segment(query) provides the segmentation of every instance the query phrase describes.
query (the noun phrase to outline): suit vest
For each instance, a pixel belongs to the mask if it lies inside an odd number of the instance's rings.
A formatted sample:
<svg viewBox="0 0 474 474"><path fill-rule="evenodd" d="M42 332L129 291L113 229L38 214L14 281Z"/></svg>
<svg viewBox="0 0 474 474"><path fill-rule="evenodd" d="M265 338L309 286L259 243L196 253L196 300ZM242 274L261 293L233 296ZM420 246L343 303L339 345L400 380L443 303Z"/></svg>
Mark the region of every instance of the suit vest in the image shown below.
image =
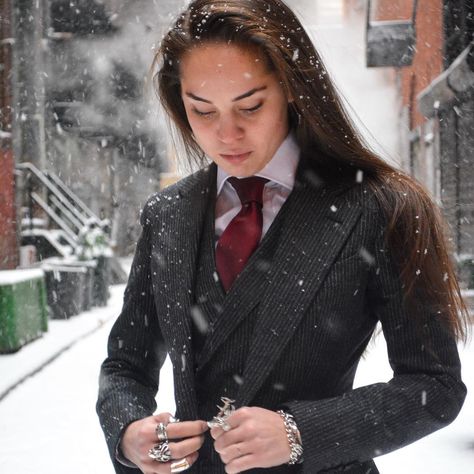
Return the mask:
<svg viewBox="0 0 474 474"><path fill-rule="evenodd" d="M216 271L215 260L215 218L214 205L210 204L207 210L201 235L195 285L193 316L194 321L192 338L195 364L195 382L198 405L198 414L200 419L209 420L218 412L216 405L220 404L220 397L235 398L242 378L258 314L260 287L259 294L255 290L257 280L259 284L272 262L272 257L277 247L284 214L283 210L279 213L259 246L248 262L244 270L236 280L227 294L223 290ZM246 314L239 326L229 335L211 359L204 364L199 363L205 357L209 336L215 330L225 330L225 321L219 320L226 317L228 308L236 305L243 310ZM213 473L224 473L224 466L213 448L211 436L207 435L196 466L192 467L192 472Z"/></svg>

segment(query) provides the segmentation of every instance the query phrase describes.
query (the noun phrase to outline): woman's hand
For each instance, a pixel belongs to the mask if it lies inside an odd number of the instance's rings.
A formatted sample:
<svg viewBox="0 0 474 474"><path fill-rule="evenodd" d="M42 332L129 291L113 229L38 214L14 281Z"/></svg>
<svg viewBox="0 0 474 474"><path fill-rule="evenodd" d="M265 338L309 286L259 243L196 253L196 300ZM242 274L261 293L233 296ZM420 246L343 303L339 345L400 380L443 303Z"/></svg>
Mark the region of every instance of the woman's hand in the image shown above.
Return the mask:
<svg viewBox="0 0 474 474"><path fill-rule="evenodd" d="M204 432L208 430L207 424L202 420L168 423L172 416L168 413L162 413L155 416L151 416L131 423L125 430L120 446L123 455L140 469L144 474L167 474L171 472L171 463L186 458L187 464L191 465L198 459L198 452L204 441ZM165 424L169 448L172 457L171 461L164 463L151 459L148 455L149 450L160 442L157 437L156 428L160 422Z"/></svg>
<svg viewBox="0 0 474 474"><path fill-rule="evenodd" d="M283 421L278 413L258 407L244 407L235 411L227 420L230 430L226 431L220 428L211 428L211 434L215 441L214 446L226 467L226 472L229 474L242 472L254 468L266 468L280 465L288 462L290 458L290 448Z"/></svg>

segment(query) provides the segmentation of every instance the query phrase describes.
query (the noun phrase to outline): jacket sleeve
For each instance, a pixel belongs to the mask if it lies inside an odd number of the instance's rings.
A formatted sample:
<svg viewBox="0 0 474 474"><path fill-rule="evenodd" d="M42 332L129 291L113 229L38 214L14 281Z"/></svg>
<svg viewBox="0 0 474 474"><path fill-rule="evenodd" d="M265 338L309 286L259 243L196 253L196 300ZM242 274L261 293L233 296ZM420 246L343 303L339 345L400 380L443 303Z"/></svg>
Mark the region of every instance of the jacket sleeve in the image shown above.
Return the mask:
<svg viewBox="0 0 474 474"><path fill-rule="evenodd" d="M156 407L155 396L158 389L159 372L166 356L166 348L157 321L151 278L150 260L151 254L152 225L147 216L149 206L145 206L141 216L142 231L136 250L128 282L125 290L123 308L111 331L108 342L108 355L102 365L99 380L99 395L96 408L100 421L116 471L122 473L137 472L117 462L116 451L124 429L133 421L152 415Z"/></svg>
<svg viewBox="0 0 474 474"><path fill-rule="evenodd" d="M405 307L399 272L384 243L384 229L376 239L374 251L375 262L371 269L367 291L368 307L381 323L387 344L389 361L393 371L393 377L388 383L378 383L358 388L337 397L316 401L295 401L284 404L294 416L301 434L304 450L303 473L311 473L340 468L353 463L362 462L404 446L447 425L454 420L461 408L466 394L466 388L460 378L460 363L455 340L441 322L438 314L431 314L429 300L422 305L424 315L414 315Z"/></svg>

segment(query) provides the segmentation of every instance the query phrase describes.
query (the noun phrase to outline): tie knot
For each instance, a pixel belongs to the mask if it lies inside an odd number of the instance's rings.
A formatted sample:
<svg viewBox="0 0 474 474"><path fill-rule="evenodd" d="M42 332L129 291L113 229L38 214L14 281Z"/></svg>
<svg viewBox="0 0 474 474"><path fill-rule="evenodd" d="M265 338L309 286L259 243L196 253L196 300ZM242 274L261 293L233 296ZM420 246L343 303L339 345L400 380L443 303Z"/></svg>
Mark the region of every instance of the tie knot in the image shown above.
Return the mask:
<svg viewBox="0 0 474 474"><path fill-rule="evenodd" d="M228 180L236 191L242 204L244 205L252 202L256 202L262 207L262 200L263 190L265 183L269 181L265 178L254 176L246 178L242 178L230 177Z"/></svg>

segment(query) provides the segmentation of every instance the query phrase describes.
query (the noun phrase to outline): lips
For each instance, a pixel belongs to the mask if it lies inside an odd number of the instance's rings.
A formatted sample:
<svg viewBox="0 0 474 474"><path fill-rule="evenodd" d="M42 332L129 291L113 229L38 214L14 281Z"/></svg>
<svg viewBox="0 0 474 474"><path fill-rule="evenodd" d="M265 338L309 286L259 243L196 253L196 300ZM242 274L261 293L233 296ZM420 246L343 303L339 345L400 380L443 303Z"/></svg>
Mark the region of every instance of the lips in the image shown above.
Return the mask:
<svg viewBox="0 0 474 474"><path fill-rule="evenodd" d="M221 157L229 161L234 161L232 162L238 161L242 161L248 158L248 156L252 153L250 152L231 152L233 153L220 154Z"/></svg>

